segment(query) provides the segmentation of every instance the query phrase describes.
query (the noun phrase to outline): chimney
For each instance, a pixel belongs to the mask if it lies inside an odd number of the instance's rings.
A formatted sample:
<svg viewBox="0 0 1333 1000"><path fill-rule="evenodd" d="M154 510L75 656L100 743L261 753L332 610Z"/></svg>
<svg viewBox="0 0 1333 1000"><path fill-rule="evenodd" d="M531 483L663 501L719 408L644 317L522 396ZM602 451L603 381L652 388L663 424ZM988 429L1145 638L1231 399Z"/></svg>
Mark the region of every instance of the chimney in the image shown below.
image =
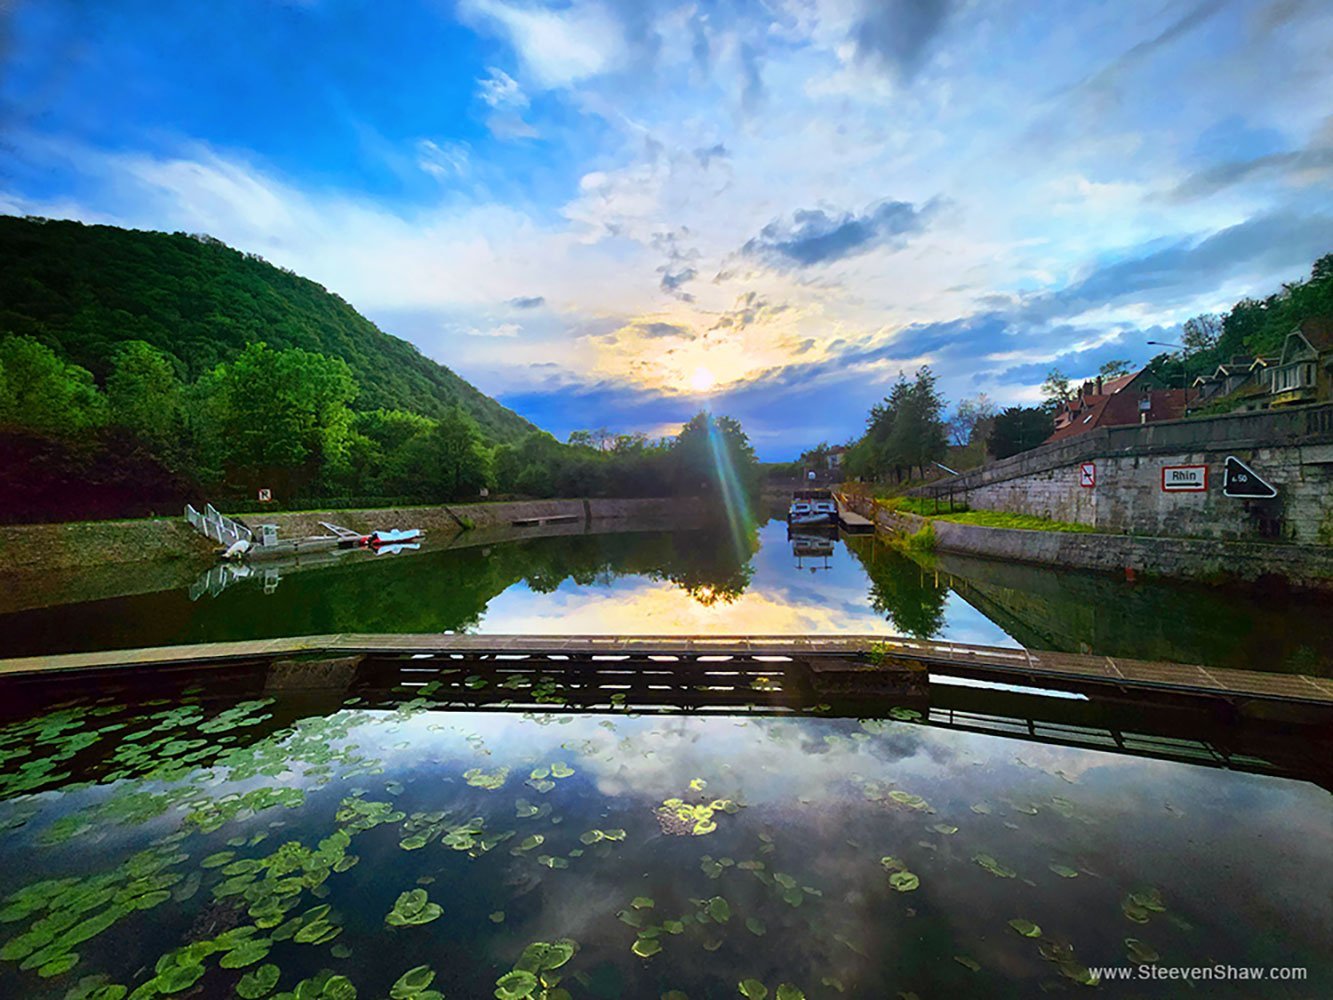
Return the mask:
<svg viewBox="0 0 1333 1000"><path fill-rule="evenodd" d="M1096 379L1096 394L1100 396L1103 394L1103 380L1101 375L1098 375Z"/></svg>

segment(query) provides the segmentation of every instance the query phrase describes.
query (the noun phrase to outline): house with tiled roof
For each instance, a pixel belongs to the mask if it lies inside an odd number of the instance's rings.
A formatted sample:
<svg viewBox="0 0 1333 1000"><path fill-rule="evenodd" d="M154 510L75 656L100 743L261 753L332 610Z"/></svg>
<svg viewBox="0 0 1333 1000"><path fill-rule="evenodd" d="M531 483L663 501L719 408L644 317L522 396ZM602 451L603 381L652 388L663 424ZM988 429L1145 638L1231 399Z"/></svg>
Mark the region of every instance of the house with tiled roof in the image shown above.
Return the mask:
<svg viewBox="0 0 1333 1000"><path fill-rule="evenodd" d="M1269 370L1269 406L1277 407L1333 400L1333 317L1317 317L1304 320L1289 332L1284 341L1279 362Z"/></svg>
<svg viewBox="0 0 1333 1000"><path fill-rule="evenodd" d="M1130 425L1183 418L1188 404L1199 394L1195 389L1165 388L1149 369L1142 370L1109 380L1099 378L1085 381L1073 396L1059 405L1053 417L1053 432L1046 442L1065 440L1102 427Z"/></svg>

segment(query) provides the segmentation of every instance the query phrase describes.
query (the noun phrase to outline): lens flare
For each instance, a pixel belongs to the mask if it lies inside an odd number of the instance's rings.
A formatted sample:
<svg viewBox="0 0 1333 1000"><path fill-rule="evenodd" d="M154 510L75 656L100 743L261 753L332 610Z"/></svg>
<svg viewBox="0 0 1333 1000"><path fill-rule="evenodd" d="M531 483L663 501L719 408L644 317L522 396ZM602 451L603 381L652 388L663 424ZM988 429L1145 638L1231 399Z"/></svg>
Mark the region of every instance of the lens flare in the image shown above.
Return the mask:
<svg viewBox="0 0 1333 1000"><path fill-rule="evenodd" d="M738 556L744 560L748 554L747 538L754 526L748 497L738 475L722 434L712 416L707 414L707 435L723 504Z"/></svg>
<svg viewBox="0 0 1333 1000"><path fill-rule="evenodd" d="M717 385L717 378L708 368L700 366L694 371L690 378L690 388L697 393L708 393Z"/></svg>

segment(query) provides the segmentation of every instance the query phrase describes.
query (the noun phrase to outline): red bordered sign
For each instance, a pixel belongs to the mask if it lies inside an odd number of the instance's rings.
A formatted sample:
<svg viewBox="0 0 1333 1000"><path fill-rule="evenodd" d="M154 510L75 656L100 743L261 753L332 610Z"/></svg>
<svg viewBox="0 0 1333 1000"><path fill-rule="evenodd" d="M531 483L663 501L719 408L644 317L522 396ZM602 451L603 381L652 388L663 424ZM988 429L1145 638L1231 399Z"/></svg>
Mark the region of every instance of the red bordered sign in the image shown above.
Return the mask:
<svg viewBox="0 0 1333 1000"><path fill-rule="evenodd" d="M1208 465L1180 465L1178 466L1163 466L1161 472L1161 489L1165 492L1206 492L1208 488Z"/></svg>
<svg viewBox="0 0 1333 1000"><path fill-rule="evenodd" d="M1094 488L1096 484L1096 468L1095 463L1091 462L1081 463L1080 478L1080 486L1083 488Z"/></svg>

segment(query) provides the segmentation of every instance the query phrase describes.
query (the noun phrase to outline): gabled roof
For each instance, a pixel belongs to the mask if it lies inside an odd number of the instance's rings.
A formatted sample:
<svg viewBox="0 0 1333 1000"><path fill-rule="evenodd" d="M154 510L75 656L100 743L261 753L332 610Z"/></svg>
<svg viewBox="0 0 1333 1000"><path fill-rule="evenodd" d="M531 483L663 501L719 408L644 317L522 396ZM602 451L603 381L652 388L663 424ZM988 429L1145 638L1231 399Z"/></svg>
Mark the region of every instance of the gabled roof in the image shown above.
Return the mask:
<svg viewBox="0 0 1333 1000"><path fill-rule="evenodd" d="M1314 317L1303 320L1293 332L1300 332L1315 350L1320 352L1333 348L1333 317Z"/></svg>

